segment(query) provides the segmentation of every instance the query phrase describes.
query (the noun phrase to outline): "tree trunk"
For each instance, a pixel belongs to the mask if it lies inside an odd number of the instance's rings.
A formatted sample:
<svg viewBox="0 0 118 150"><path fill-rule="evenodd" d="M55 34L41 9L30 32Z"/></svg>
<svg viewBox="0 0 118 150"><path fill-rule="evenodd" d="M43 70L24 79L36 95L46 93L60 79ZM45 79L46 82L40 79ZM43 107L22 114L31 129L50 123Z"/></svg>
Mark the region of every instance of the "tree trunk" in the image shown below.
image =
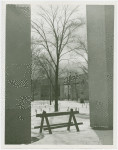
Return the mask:
<svg viewBox="0 0 118 150"><path fill-rule="evenodd" d="M76 96L76 100L78 100L78 91L76 81L75 82L75 86Z"/></svg>
<svg viewBox="0 0 118 150"><path fill-rule="evenodd" d="M32 97L33 102L34 100L34 89L35 81L31 80L31 85Z"/></svg>
<svg viewBox="0 0 118 150"><path fill-rule="evenodd" d="M78 102L78 90L76 85L76 99Z"/></svg>
<svg viewBox="0 0 118 150"><path fill-rule="evenodd" d="M68 102L70 97L69 96L69 82L68 85Z"/></svg>
<svg viewBox="0 0 118 150"><path fill-rule="evenodd" d="M57 60L56 70L55 77L55 112L58 111L58 73L59 65L59 61L57 57Z"/></svg>
<svg viewBox="0 0 118 150"><path fill-rule="evenodd" d="M50 84L50 104L51 106L52 97L52 93L51 82Z"/></svg>
<svg viewBox="0 0 118 150"><path fill-rule="evenodd" d="M51 81L49 79L49 93L50 105L51 105L52 98L51 93L52 92L51 85ZM51 79L52 78L51 75L51 68L49 68L50 78Z"/></svg>

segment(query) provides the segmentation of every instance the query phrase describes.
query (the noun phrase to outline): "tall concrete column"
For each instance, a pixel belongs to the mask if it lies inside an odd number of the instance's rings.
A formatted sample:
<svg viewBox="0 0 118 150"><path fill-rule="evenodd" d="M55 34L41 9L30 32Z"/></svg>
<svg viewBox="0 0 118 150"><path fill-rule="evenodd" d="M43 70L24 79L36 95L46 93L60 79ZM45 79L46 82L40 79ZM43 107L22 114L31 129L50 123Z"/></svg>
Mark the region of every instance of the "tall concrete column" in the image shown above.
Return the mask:
<svg viewBox="0 0 118 150"><path fill-rule="evenodd" d="M87 14L87 38L88 48L89 68L89 90L90 110L90 123L91 127L102 127L113 128L113 63L114 35L114 6L110 5L88 5L86 10Z"/></svg>
<svg viewBox="0 0 118 150"><path fill-rule="evenodd" d="M30 6L28 5L7 5L6 8L6 73L5 94L5 144L27 144L31 142L31 110L30 103L32 99L31 84L31 49L30 51L31 43L31 30L30 26L31 22L30 17Z"/></svg>

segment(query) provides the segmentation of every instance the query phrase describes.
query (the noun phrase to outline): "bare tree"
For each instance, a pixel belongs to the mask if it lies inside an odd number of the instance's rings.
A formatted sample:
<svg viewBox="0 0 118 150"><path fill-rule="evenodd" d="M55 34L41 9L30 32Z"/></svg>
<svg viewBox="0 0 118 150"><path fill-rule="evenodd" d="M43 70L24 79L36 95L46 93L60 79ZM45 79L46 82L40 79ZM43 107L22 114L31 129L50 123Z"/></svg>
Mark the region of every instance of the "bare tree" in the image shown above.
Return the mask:
<svg viewBox="0 0 118 150"><path fill-rule="evenodd" d="M49 95L50 99L50 105L51 103L52 96L52 92L54 89L54 83L53 78L54 76L51 69L52 69L51 67L51 63L49 59L43 54L38 54L40 53L40 51L35 49L33 45L36 45L32 43L32 74L33 86L32 86L34 89L36 79L40 80L40 82L43 80L48 79L48 83L50 90L50 97ZM37 53L38 51L39 53ZM42 82L41 84L43 84Z"/></svg>
<svg viewBox="0 0 118 150"><path fill-rule="evenodd" d="M75 47L71 48L70 46L69 48L70 50L74 49L73 50L70 54L70 59L69 61L74 65L72 66L77 66L75 67L77 71L76 70L76 74L78 70L80 71L81 69L81 73L84 73L86 81L87 83L88 81L88 54L87 45L87 41L85 37L84 38L77 36L75 39ZM76 87L76 96L78 99L78 94L77 89Z"/></svg>
<svg viewBox="0 0 118 150"><path fill-rule="evenodd" d="M84 62L77 61L79 67L80 67L87 77L88 79L88 53L87 44L86 40L82 40L81 38L77 38L78 46L77 48L79 49L75 50L75 53L81 57L83 58Z"/></svg>
<svg viewBox="0 0 118 150"><path fill-rule="evenodd" d="M81 37L77 37L76 40L76 45L73 49L73 52L75 53L70 53L71 56L70 59L71 62L76 64L82 71L86 76L88 79L88 55L87 44L87 40L84 38L83 40ZM71 51L71 47L69 47L70 49Z"/></svg>
<svg viewBox="0 0 118 150"><path fill-rule="evenodd" d="M42 7L39 6L39 10L41 10L36 14L40 17L36 20L32 20L32 31L35 35L35 43L38 45L39 49L43 55L43 59L44 57L44 55L50 59L51 61L51 67L54 72L55 76L55 83L54 87L55 97L55 111L58 111L58 85L59 69L59 65L61 58L64 54L69 52L73 50L68 50L68 48L69 44L71 48L72 44L73 46L75 34L74 36L75 31L84 24L84 22L83 18L77 16L77 14L79 6L78 6L73 9L72 9L68 6L64 6L66 5L62 6L58 6L54 7L50 6L46 9ZM39 60L40 64L43 66L45 65Z"/></svg>

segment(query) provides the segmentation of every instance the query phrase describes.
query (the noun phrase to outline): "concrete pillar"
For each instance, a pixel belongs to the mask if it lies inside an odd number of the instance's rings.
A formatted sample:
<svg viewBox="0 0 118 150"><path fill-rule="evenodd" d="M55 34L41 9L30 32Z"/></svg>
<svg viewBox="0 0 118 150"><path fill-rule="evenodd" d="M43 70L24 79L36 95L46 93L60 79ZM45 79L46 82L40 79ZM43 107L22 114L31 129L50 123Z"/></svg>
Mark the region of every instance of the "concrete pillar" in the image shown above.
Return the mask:
<svg viewBox="0 0 118 150"><path fill-rule="evenodd" d="M88 5L86 11L87 9L87 36L88 48L89 68L89 90L90 110L90 123L91 127L102 127L113 128L113 54L114 44L113 46L114 40L114 6L110 5Z"/></svg>
<svg viewBox="0 0 118 150"><path fill-rule="evenodd" d="M6 8L6 68L5 99L5 144L23 144L30 143L31 141L31 113L30 101L32 100L31 87L31 49L30 51L31 43L31 30L30 26L31 22L30 17L30 6L28 5L7 5Z"/></svg>

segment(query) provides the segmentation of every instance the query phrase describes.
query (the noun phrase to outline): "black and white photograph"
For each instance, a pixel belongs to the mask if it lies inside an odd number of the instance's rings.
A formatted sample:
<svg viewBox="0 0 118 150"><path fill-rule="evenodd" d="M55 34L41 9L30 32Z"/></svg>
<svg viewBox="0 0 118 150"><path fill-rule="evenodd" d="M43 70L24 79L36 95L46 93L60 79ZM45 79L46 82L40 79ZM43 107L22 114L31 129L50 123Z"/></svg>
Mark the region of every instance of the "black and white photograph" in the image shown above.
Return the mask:
<svg viewBox="0 0 118 150"><path fill-rule="evenodd" d="M65 148L116 148L117 143L116 122L117 121L116 106L117 97L116 90L116 61L117 53L116 40L117 42L116 29L117 25L116 18L117 14L116 1L102 2L103 1L98 2L62 1L35 1L25 2L21 1L7 2L3 1L2 19L3 21L2 30L2 49L1 60L2 64L1 68L2 72L2 84L1 88L2 98L1 105L2 127L2 144L4 148L32 148L54 148L58 149Z"/></svg>

